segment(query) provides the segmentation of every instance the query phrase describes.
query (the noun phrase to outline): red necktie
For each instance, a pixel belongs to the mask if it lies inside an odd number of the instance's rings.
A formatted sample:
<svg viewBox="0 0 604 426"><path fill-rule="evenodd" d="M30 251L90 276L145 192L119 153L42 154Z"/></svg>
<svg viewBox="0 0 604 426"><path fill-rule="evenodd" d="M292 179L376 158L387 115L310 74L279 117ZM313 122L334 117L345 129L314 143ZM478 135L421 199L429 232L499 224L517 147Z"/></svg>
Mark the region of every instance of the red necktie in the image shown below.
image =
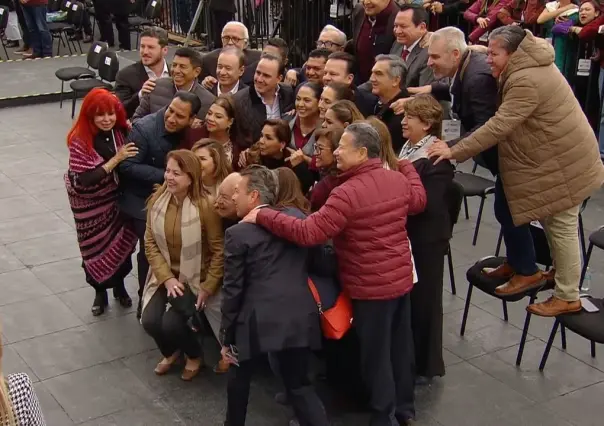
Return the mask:
<svg viewBox="0 0 604 426"><path fill-rule="evenodd" d="M406 61L408 56L410 52L408 49L404 49L402 53L402 57L403 61Z"/></svg>

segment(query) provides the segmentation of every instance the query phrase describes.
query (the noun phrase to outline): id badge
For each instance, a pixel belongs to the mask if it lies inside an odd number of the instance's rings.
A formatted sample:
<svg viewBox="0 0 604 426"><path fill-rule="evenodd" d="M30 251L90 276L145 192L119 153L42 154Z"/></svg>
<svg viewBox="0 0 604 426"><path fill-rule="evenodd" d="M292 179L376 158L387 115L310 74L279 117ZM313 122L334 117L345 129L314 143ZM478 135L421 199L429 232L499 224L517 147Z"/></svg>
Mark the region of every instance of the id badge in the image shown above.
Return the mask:
<svg viewBox="0 0 604 426"><path fill-rule="evenodd" d="M449 119L447 120L443 120L442 125L442 136L445 141L456 139L461 137L461 123L459 120Z"/></svg>
<svg viewBox="0 0 604 426"><path fill-rule="evenodd" d="M338 0L332 0L332 2L330 6L330 16L331 18L335 18L337 17L338 7Z"/></svg>
<svg viewBox="0 0 604 426"><path fill-rule="evenodd" d="M591 60L589 59L579 59L577 69L577 76L589 76L591 68Z"/></svg>

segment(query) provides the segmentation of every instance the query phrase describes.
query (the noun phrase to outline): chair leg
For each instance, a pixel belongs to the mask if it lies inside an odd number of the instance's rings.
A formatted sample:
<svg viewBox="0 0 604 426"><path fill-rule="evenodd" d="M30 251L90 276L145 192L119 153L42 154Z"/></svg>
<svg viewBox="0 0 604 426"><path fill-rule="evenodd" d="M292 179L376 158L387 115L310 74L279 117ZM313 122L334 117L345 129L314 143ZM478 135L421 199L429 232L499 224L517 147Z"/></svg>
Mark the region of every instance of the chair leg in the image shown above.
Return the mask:
<svg viewBox="0 0 604 426"><path fill-rule="evenodd" d="M474 235L472 245L475 246L477 241L478 234L480 226L483 209L486 198L486 196L482 196L484 197L481 197L481 201L477 218L476 222Z"/></svg>
<svg viewBox="0 0 604 426"><path fill-rule="evenodd" d="M585 234L582 216L581 214L578 215L579 235L581 250L581 252L583 256L584 261L585 260L587 255L586 251L586 247Z"/></svg>
<svg viewBox="0 0 604 426"><path fill-rule="evenodd" d="M63 96L64 92L64 81L61 81L61 85L60 100L60 109L62 109Z"/></svg>
<svg viewBox="0 0 604 426"><path fill-rule="evenodd" d="M501 228L499 234L497 243L496 247L495 256L497 257L499 256L502 242L503 235L502 230Z"/></svg>
<svg viewBox="0 0 604 426"><path fill-rule="evenodd" d="M448 266L450 278L451 291L453 295L456 295L456 288L454 272L453 266L452 253L450 245L449 246L447 254L448 262Z"/></svg>
<svg viewBox="0 0 604 426"><path fill-rule="evenodd" d="M475 161L472 169L472 174L476 174L475 173L477 169L478 165Z"/></svg>
<svg viewBox="0 0 604 426"><path fill-rule="evenodd" d="M544 351L539 367L539 371L543 371L545 367L555 336L559 325L560 325L558 320L556 319L551 332Z"/></svg>
<svg viewBox="0 0 604 426"><path fill-rule="evenodd" d="M504 300L502 300L502 304L504 319L505 322L508 322L509 317L508 315L507 302Z"/></svg>
<svg viewBox="0 0 604 426"><path fill-rule="evenodd" d="M593 248L593 243L590 243L586 253L584 259L583 265L581 273L579 291L582 288L587 269Z"/></svg>
<svg viewBox="0 0 604 426"><path fill-rule="evenodd" d="M6 60L9 60L10 59L9 56L6 46L7 45L3 42L5 41L3 40L1 41L0 41L2 45L4 52L5 52Z"/></svg>
<svg viewBox="0 0 604 426"><path fill-rule="evenodd" d="M567 349L566 333L564 325L560 324L561 338L562 349L565 350Z"/></svg>
<svg viewBox="0 0 604 426"><path fill-rule="evenodd" d="M591 357L594 358L595 358L596 354L596 346L595 341L590 341L591 351Z"/></svg>
<svg viewBox="0 0 604 426"><path fill-rule="evenodd" d="M520 344L516 360L516 366L520 366L522 360L523 354L524 349L528 333L528 331L532 314L527 311L523 328ZM529 304L534 304L536 297L536 293L531 295Z"/></svg>
<svg viewBox="0 0 604 426"><path fill-rule="evenodd" d="M470 306L473 287L474 286L470 283L469 283L467 295L466 299L465 304L460 333L461 336L464 336L467 320L468 315Z"/></svg>
<svg viewBox="0 0 604 426"><path fill-rule="evenodd" d="M73 119L75 115L75 109L77 96L77 92L74 90L73 89L72 102L72 107L71 118Z"/></svg>
<svg viewBox="0 0 604 426"><path fill-rule="evenodd" d="M469 214L468 207L467 198L465 195L463 200L464 202L465 216L467 221L469 218Z"/></svg>

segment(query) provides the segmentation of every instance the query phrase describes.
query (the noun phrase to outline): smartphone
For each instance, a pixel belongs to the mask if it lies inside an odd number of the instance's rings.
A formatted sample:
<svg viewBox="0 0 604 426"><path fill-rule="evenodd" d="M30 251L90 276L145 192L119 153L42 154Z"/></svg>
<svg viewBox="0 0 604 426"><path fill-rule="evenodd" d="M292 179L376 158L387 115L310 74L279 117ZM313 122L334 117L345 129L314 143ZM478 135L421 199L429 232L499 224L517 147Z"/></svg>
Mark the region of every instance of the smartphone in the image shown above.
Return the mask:
<svg viewBox="0 0 604 426"><path fill-rule="evenodd" d="M593 303L589 298L582 297L580 299L582 307L586 312L591 313L599 312L599 308L595 305Z"/></svg>
<svg viewBox="0 0 604 426"><path fill-rule="evenodd" d="M239 367L238 358L238 352L237 348L233 345L229 345L229 350L225 353L225 357L228 358L231 363L236 366Z"/></svg>

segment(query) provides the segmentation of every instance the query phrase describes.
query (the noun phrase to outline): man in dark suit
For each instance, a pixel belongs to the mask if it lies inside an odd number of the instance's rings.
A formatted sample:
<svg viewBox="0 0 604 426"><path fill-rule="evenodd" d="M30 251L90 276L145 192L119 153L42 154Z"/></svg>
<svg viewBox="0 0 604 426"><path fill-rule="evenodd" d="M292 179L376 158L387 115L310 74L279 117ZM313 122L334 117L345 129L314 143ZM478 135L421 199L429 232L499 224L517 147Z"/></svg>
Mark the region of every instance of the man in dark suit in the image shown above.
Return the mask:
<svg viewBox="0 0 604 426"><path fill-rule="evenodd" d="M369 78L376 56L380 54L388 54L394 42L395 38L393 33L394 21L399 8L398 4L393 0L365 0L357 5L353 11L352 16L352 21L353 35L352 46L355 56L359 61L359 68L357 76L357 83L361 83L366 82Z"/></svg>
<svg viewBox="0 0 604 426"><path fill-rule="evenodd" d="M261 55L261 51L253 50L248 48L249 42L249 32L246 26L240 22L236 21L231 21L226 24L222 30L221 39L224 47L229 46L237 47L243 51L244 55L244 65L247 66L259 60ZM216 49L211 52L203 56L201 73L199 78L201 82L208 75L216 78L216 73L218 58L222 49Z"/></svg>
<svg viewBox="0 0 604 426"><path fill-rule="evenodd" d="M141 97L151 92L155 86L156 79L170 76L169 68L165 58L168 51L168 39L167 32L161 28L157 27L152 27L142 31L140 39L140 56L141 60L122 69L118 73L116 77L116 86L115 93L122 102L127 113L128 118L131 118L139 105Z"/></svg>
<svg viewBox="0 0 604 426"><path fill-rule="evenodd" d="M294 95L292 87L278 82L282 80L284 73L284 67L279 57L264 53L257 66L253 85L237 92L234 97L235 103L238 107L238 121L247 137L254 143L259 140L263 124L266 119L279 119L294 108Z"/></svg>
<svg viewBox="0 0 604 426"><path fill-rule="evenodd" d="M209 4L211 32L213 43L213 47L216 49L222 48L223 44L221 38L221 34L224 27L227 23L234 20L237 9L235 4L235 0L209 0Z"/></svg>
<svg viewBox="0 0 604 426"><path fill-rule="evenodd" d="M289 48L286 41L279 37L274 37L269 39L262 49L262 53L267 53L280 58L284 67L288 67L289 57ZM245 66L244 74L241 78L241 81L248 86L252 84L257 66L260 58L257 61Z"/></svg>
<svg viewBox="0 0 604 426"><path fill-rule="evenodd" d="M139 251L137 256L139 291L139 299L145 284L149 265L145 255L144 242L144 236L146 228L146 201L152 193L155 185L163 183L167 153L180 147L186 130L191 126L201 106L200 100L193 92L178 91L168 106L142 118L134 124L129 135L129 141L134 142L138 150L137 155L122 162L119 167L119 171L121 195L119 202L121 212L132 219L135 232L139 239ZM141 309L140 298L136 316L140 319Z"/></svg>
<svg viewBox="0 0 604 426"><path fill-rule="evenodd" d="M244 426L245 422L254 358L269 353L277 362L280 375L297 418L302 425L325 426L329 424L324 408L307 377L311 350L320 346L321 334L317 308L308 287L307 250L277 237L255 224L238 223L225 231L225 271L223 288L222 313L220 340L223 346L222 353L224 361L233 363L233 358L237 359L239 367L229 369L227 414L225 426ZM276 178L270 170L262 166L252 166L242 171L233 196L238 217L242 218L252 210L273 204L277 198ZM283 213L303 218L303 213L295 209L287 209Z"/></svg>
<svg viewBox="0 0 604 426"><path fill-rule="evenodd" d="M211 76L205 77L201 84L215 96L223 94L229 94L233 95L248 86L241 80L245 70L245 60L243 52L239 49L234 47L224 47L218 58L216 73L216 78Z"/></svg>

